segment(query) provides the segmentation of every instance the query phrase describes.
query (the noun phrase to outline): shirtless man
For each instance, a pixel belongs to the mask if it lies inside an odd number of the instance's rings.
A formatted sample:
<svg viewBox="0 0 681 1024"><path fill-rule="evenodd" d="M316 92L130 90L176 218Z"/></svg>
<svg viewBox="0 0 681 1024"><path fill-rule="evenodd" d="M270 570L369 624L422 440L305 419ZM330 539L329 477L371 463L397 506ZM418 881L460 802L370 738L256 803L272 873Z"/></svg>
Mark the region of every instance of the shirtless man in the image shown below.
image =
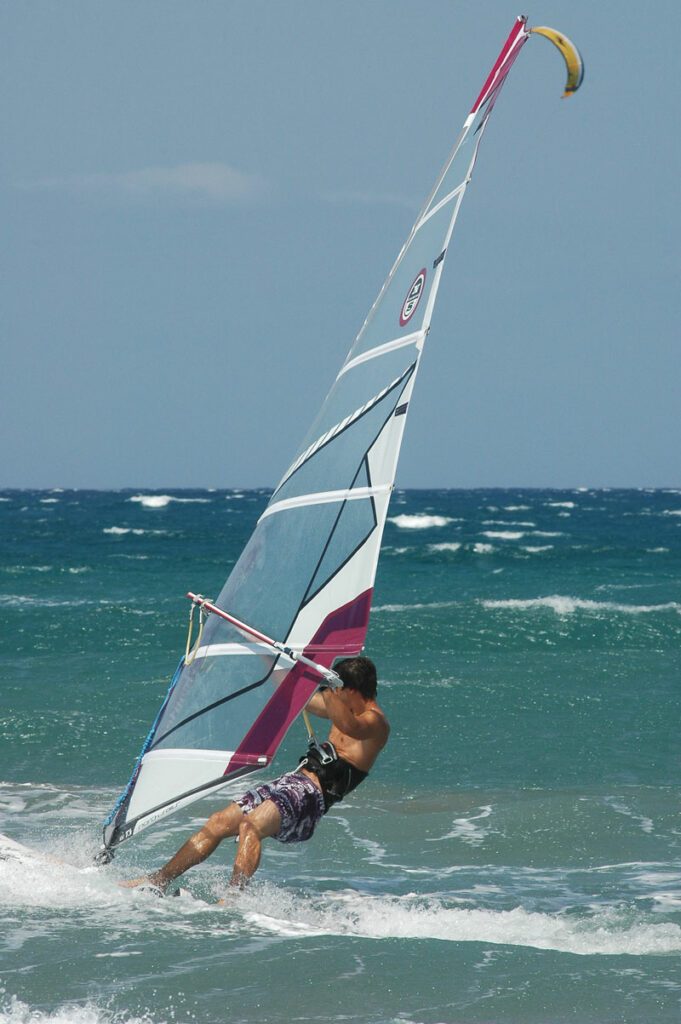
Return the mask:
<svg viewBox="0 0 681 1024"><path fill-rule="evenodd" d="M132 887L147 883L164 892L170 882L211 855L223 839L238 836L239 843L230 883L234 886L244 886L260 865L262 839L271 837L283 843L303 842L311 837L318 822L330 807L364 780L388 739L390 729L387 719L376 702L376 668L369 659L361 656L346 659L334 667L344 686L335 690L323 684L308 703L307 710L332 722L328 740L317 747L312 744L296 770L251 790L222 810L213 814L199 831L191 837L165 866L148 876L121 884Z"/></svg>

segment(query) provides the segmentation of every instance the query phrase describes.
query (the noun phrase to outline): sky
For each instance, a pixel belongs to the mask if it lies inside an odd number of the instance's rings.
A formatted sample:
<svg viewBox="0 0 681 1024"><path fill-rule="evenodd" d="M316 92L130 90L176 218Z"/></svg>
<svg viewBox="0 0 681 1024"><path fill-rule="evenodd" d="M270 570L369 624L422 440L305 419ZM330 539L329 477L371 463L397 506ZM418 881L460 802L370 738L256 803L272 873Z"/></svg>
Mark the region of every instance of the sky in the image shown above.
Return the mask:
<svg viewBox="0 0 681 1024"><path fill-rule="evenodd" d="M678 67L679 0L657 0L650 23L631 0L536 2L524 10L506 0L268 0L121 0L114 4L97 0L2 2L0 8L0 215L4 229L0 273L0 487L150 488L272 486L279 479L320 406L518 13L563 31L577 43L586 61L585 82L576 97L560 100L566 70L549 42L536 36L524 48L497 103L455 231L410 412L397 479L399 487L671 487L681 485L680 262Z"/></svg>

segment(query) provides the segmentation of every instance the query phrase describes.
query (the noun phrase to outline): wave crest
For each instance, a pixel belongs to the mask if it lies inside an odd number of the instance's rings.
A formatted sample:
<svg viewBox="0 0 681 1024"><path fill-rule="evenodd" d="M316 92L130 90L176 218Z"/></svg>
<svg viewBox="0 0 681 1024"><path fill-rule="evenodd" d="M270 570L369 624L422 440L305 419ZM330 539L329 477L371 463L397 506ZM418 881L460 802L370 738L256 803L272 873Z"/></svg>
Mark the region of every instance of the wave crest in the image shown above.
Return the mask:
<svg viewBox="0 0 681 1024"><path fill-rule="evenodd" d="M527 599L482 600L478 602L485 608L491 610L503 609L523 611L546 608L562 616L569 615L578 611L597 612L612 612L624 614L648 614L671 611L681 614L681 604L677 602L668 602L656 605L629 605L612 602L601 602L567 596L554 595L546 597Z"/></svg>
<svg viewBox="0 0 681 1024"><path fill-rule="evenodd" d="M402 514L392 517L388 517L388 521L400 528L405 529L422 529L437 528L445 526L453 521L451 517L420 513L415 514Z"/></svg>

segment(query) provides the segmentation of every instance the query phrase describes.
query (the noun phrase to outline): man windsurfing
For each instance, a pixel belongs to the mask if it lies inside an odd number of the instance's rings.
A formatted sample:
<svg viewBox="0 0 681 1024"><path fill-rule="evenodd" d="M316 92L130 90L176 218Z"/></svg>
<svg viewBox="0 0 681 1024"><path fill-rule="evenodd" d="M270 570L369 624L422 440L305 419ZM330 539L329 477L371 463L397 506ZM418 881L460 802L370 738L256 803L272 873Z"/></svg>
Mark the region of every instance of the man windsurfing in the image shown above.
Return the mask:
<svg viewBox="0 0 681 1024"><path fill-rule="evenodd" d="M331 807L364 781L389 737L390 725L376 701L377 679L375 666L369 658L359 656L343 660L333 668L342 681L342 687L320 686L307 705L308 711L331 722L328 740L320 745L311 739L308 751L294 771L284 774L272 782L257 786L210 817L204 826L187 841L165 866L147 876L120 884L131 887L148 884L163 893L172 881L210 856L225 837L238 837L239 843L230 882L230 886L244 886L260 865L263 838L273 838L282 843L297 843L310 839L319 821Z"/></svg>

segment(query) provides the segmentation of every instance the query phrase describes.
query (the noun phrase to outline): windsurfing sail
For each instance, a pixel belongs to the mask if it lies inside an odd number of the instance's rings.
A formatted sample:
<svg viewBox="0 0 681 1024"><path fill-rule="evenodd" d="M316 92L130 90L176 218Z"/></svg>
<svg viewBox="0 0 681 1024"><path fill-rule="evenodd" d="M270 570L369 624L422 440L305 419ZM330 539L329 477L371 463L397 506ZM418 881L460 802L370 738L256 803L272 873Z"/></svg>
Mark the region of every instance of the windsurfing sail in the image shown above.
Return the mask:
<svg viewBox="0 0 681 1024"><path fill-rule="evenodd" d="M336 658L360 653L364 644L381 541L408 409L454 225L473 171L485 128L507 76L529 34L524 16L513 27L476 100L457 141L307 435L278 484L242 554L209 612L199 643L181 661L126 788L104 826L104 844L107 851L177 809L224 786L229 781L269 765L288 728L305 705Z"/></svg>

